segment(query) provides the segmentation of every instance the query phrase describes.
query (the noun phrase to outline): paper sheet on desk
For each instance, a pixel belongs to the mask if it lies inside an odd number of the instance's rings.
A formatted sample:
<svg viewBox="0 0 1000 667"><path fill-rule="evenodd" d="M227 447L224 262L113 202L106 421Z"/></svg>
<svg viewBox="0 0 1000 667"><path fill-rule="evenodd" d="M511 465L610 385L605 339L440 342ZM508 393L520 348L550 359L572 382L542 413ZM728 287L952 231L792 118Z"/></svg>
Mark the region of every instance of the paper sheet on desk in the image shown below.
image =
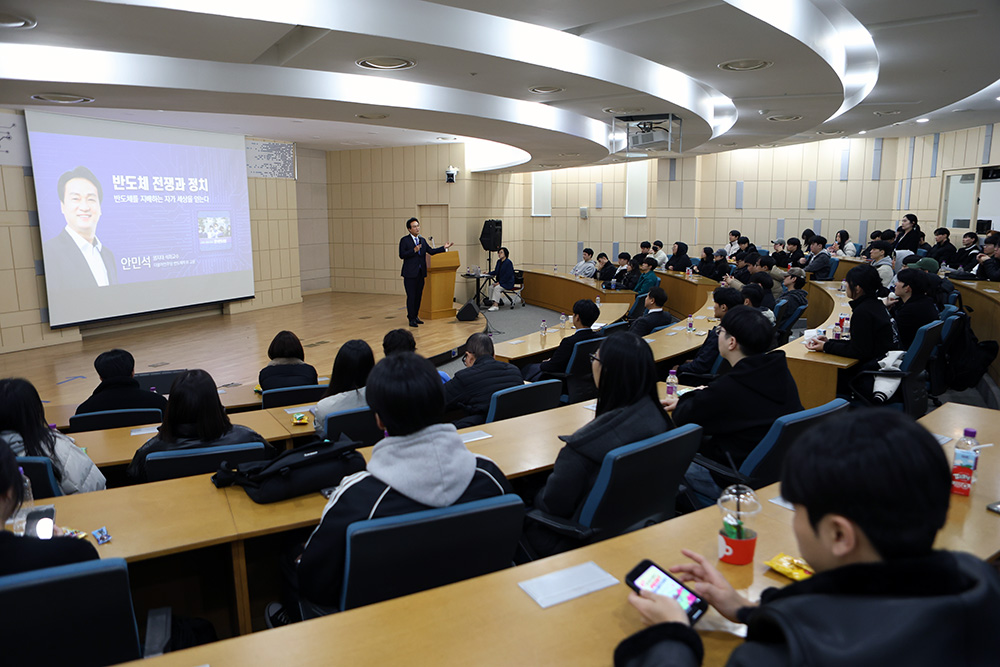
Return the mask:
<svg viewBox="0 0 1000 667"><path fill-rule="evenodd" d="M518 340L507 341L506 340L507 344L513 345L520 344L526 342L522 339L516 339Z"/></svg>
<svg viewBox="0 0 1000 667"><path fill-rule="evenodd" d="M492 435L481 430L477 430L469 433L461 434L461 436L463 443L467 443L485 439L493 437Z"/></svg>
<svg viewBox="0 0 1000 667"><path fill-rule="evenodd" d="M770 502L786 509L794 511L794 506L786 500L780 495L768 500Z"/></svg>
<svg viewBox="0 0 1000 667"><path fill-rule="evenodd" d="M656 342L656 339L652 338L644 338L643 340L651 344Z"/></svg>
<svg viewBox="0 0 1000 667"><path fill-rule="evenodd" d="M985 288L982 291L990 293L1000 293L998 290Z"/></svg>
<svg viewBox="0 0 1000 667"><path fill-rule="evenodd" d="M293 414L301 412L309 412L318 406L314 405L309 405L301 406L290 408L286 408L284 411L288 414Z"/></svg>
<svg viewBox="0 0 1000 667"><path fill-rule="evenodd" d="M586 563L517 583L524 591L543 608L549 607L619 583L617 579L591 561Z"/></svg>
<svg viewBox="0 0 1000 667"><path fill-rule="evenodd" d="M932 433L939 445L943 446L952 440L953 438L943 435Z"/></svg>
<svg viewBox="0 0 1000 667"><path fill-rule="evenodd" d="M149 427L137 428L130 430L130 435L133 436L152 434L158 432L158 426L151 426Z"/></svg>

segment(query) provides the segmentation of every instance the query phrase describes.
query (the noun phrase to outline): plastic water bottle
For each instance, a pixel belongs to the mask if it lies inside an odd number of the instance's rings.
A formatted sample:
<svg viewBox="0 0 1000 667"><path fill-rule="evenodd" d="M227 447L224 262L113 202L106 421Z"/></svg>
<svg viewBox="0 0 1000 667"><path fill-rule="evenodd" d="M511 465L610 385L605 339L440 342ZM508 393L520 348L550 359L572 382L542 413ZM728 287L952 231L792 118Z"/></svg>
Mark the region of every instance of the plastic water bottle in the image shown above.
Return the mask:
<svg viewBox="0 0 1000 667"><path fill-rule="evenodd" d="M694 320L693 315L689 315L687 319L687 333L693 333L695 329L694 326Z"/></svg>
<svg viewBox="0 0 1000 667"><path fill-rule="evenodd" d="M554 265L553 270L554 273L558 273L557 265Z"/></svg>
<svg viewBox="0 0 1000 667"><path fill-rule="evenodd" d="M839 323L835 323L832 328L832 336L833 340L840 340L842 331L841 327Z"/></svg>
<svg viewBox="0 0 1000 667"><path fill-rule="evenodd" d="M973 484L976 480L976 470L978 462L979 452L978 448L979 444L976 438L977 430L970 428L965 428L963 437L955 444L954 459L952 470L952 493L965 496L969 495Z"/></svg>
<svg viewBox="0 0 1000 667"><path fill-rule="evenodd" d="M601 301L600 296L597 296L595 302L599 309L601 305Z"/></svg>
<svg viewBox="0 0 1000 667"><path fill-rule="evenodd" d="M612 290L616 290L617 288L617 282L616 278L612 278L611 283L611 288Z"/></svg>
<svg viewBox="0 0 1000 667"><path fill-rule="evenodd" d="M560 329L565 329L566 327L567 317L565 313L561 313L560 318Z"/></svg>
<svg viewBox="0 0 1000 667"><path fill-rule="evenodd" d="M15 535L23 535L25 531L26 521L27 516L34 507L33 495L30 480L24 473L23 468L19 466L18 470L22 480L23 489L23 501L14 518L14 531Z"/></svg>
<svg viewBox="0 0 1000 667"><path fill-rule="evenodd" d="M678 384L679 384L676 370L671 369L669 372L666 382L666 397L675 397L677 394Z"/></svg>
<svg viewBox="0 0 1000 667"><path fill-rule="evenodd" d="M540 327L540 332L541 336L545 337L547 333L547 329L546 320L542 319Z"/></svg>
<svg viewBox="0 0 1000 667"><path fill-rule="evenodd" d="M847 289L847 283L846 278L844 281L843 279L840 288L840 292L846 293Z"/></svg>

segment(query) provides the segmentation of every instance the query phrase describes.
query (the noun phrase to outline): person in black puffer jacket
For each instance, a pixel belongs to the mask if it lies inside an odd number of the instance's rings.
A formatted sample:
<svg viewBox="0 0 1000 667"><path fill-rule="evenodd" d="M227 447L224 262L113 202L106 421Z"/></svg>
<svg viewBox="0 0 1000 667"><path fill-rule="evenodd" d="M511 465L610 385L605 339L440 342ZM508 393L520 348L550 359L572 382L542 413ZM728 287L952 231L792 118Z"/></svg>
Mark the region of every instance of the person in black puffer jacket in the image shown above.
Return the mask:
<svg viewBox="0 0 1000 667"><path fill-rule="evenodd" d="M492 395L498 391L522 385L523 381L520 370L511 364L498 361L494 358L494 346L491 338L483 333L475 333L466 341L466 351L463 361L466 367L456 372L455 376L444 384L446 411L459 409L465 412L464 416L453 421L457 429L485 423Z"/></svg>

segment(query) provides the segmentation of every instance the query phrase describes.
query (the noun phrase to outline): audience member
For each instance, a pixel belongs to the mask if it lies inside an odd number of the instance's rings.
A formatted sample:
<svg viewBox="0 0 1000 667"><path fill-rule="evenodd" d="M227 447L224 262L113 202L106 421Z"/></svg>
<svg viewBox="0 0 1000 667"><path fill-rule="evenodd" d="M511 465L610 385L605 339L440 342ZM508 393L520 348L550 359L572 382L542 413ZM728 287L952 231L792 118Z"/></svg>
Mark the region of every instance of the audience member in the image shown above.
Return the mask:
<svg viewBox="0 0 1000 667"><path fill-rule="evenodd" d="M628 272L629 263L632 258L629 252L621 252L618 256L618 262L613 279L615 279L619 287L623 284L625 277Z"/></svg>
<svg viewBox="0 0 1000 667"><path fill-rule="evenodd" d="M811 244L811 239L817 234L811 228L807 228L801 233L802 247L808 249Z"/></svg>
<svg viewBox="0 0 1000 667"><path fill-rule="evenodd" d="M928 291L930 284L926 274L915 268L902 269L898 275L894 293L897 298L890 309L898 344L896 349L905 350L909 349L919 328L939 319L939 313Z"/></svg>
<svg viewBox="0 0 1000 667"><path fill-rule="evenodd" d="M525 366L521 373L524 379L530 381L535 381L541 378L544 373L561 373L565 372L575 344L596 337L600 335L591 328L600 315L600 309L595 303L589 300L581 299L574 303L573 310L572 323L576 331L573 335L564 337L550 358L542 362Z"/></svg>
<svg viewBox="0 0 1000 667"><path fill-rule="evenodd" d="M664 306L667 301L667 293L660 287L653 287L646 296L645 305L646 310L643 316L633 321L629 326L629 332L641 337L647 335L658 327L667 326L674 321L671 315L664 310Z"/></svg>
<svg viewBox="0 0 1000 667"><path fill-rule="evenodd" d="M733 229L729 233L729 241L724 248L727 257L735 257L736 252L740 250L738 240L742 235L740 230Z"/></svg>
<svg viewBox="0 0 1000 667"><path fill-rule="evenodd" d="M367 399L376 415L377 424L389 434L374 447L366 470L344 478L330 497L321 515L320 523L307 542L294 571L304 604L322 612L339 604L345 564L346 527L357 521L402 515L432 508L440 508L511 493L511 487L501 471L492 461L468 451L453 425L442 422L444 410L444 390L430 361L404 351L385 358L375 366L368 378ZM281 611L271 604L268 610L268 618L282 617Z"/></svg>
<svg viewBox="0 0 1000 667"><path fill-rule="evenodd" d="M146 457L153 452L203 448L208 447L249 443L264 443L267 457L275 455L276 451L263 437L248 427L232 424L220 400L213 377L204 370L194 369L184 372L175 379L170 390L167 409L157 434L138 449L126 471L127 476L134 482L146 482Z"/></svg>
<svg viewBox="0 0 1000 667"><path fill-rule="evenodd" d="M772 278L772 295L776 301L780 299L783 291L782 284L787 272L783 266L779 266L776 261L772 256L763 256L758 261L757 265L760 271L764 272Z"/></svg>
<svg viewBox="0 0 1000 667"><path fill-rule="evenodd" d="M752 243L749 238L745 236L741 236L738 240L739 251L740 250L748 254L755 253L759 254L755 244Z"/></svg>
<svg viewBox="0 0 1000 667"><path fill-rule="evenodd" d="M927 257L934 259L941 265L950 264L954 259L957 252L956 248L950 241L950 230L945 227L940 227L934 231L935 239L935 245L927 252Z"/></svg>
<svg viewBox="0 0 1000 667"><path fill-rule="evenodd" d="M688 244L678 241L673 244L672 255L666 265L666 269L672 271L684 271L692 266L691 260L688 255Z"/></svg>
<svg viewBox="0 0 1000 667"><path fill-rule="evenodd" d="M810 247L811 257L804 267L804 271L811 276L813 280L832 280L832 259L829 252L826 248L826 238L817 234L810 238Z"/></svg>
<svg viewBox="0 0 1000 667"><path fill-rule="evenodd" d="M496 281L491 291L489 311L497 311L503 295L503 290L513 290L515 283L515 273L512 261L509 258L509 250L505 247L501 247L498 253L498 259L495 269L489 273Z"/></svg>
<svg viewBox="0 0 1000 667"><path fill-rule="evenodd" d="M660 240L655 240L652 245L653 256L657 260L658 264L657 268L662 268L666 266L668 258L666 253L663 250L663 242ZM676 248L673 252L676 254Z"/></svg>
<svg viewBox="0 0 1000 667"><path fill-rule="evenodd" d="M36 389L29 381L19 378L0 379L0 440L14 452L15 456L32 456L50 458L56 481L65 495L101 490L106 487L105 477L83 450L75 445L72 439L48 425L45 418L43 405Z"/></svg>
<svg viewBox="0 0 1000 667"><path fill-rule="evenodd" d="M304 361L304 349L299 339L293 332L285 330L278 333L271 342L268 350L269 364L260 371L258 381L262 390L318 384L318 378L316 369Z"/></svg>
<svg viewBox="0 0 1000 667"><path fill-rule="evenodd" d="M962 248L957 250L953 259L949 262L949 266L955 269L960 269L967 272L971 272L976 265L977 257L981 251L979 244L979 236L974 232L966 232L962 238Z"/></svg>
<svg viewBox="0 0 1000 667"><path fill-rule="evenodd" d="M976 260L978 264L974 268L974 272L978 280L1000 281L1000 236L988 236L984 243L983 252L978 255Z"/></svg>
<svg viewBox="0 0 1000 667"><path fill-rule="evenodd" d="M857 365L858 370L867 362L880 360L892 348L893 342L892 326L889 315L883 303L876 297L882 284L877 270L869 265L859 265L851 269L846 275L847 291L852 312L849 330L851 337L847 340L831 340L824 336L820 336L807 341L805 346L809 349L861 360L864 363ZM841 377L846 382L849 378ZM842 372L841 376L848 375Z"/></svg>
<svg viewBox="0 0 1000 667"><path fill-rule="evenodd" d="M629 290L633 290L638 283L643 271L641 271L642 261L637 257L633 257L628 262L628 268L623 280L619 280L618 289Z"/></svg>
<svg viewBox="0 0 1000 667"><path fill-rule="evenodd" d="M893 244L893 251L906 250L915 252L919 245L919 238L920 228L916 215L908 212L900 221L900 230Z"/></svg>
<svg viewBox="0 0 1000 667"><path fill-rule="evenodd" d="M678 426L693 423L702 425L705 439L699 451L702 455L728 468L738 468L771 427L777 417L803 410L795 381L788 369L785 354L781 349L766 353L773 340L773 327L760 311L747 306L738 306L728 310L722 317L717 343L719 353L733 368L703 389L689 392L679 398L670 396L663 402ZM716 480L705 467L692 463L685 476L689 488L709 498L718 497L723 478Z"/></svg>
<svg viewBox="0 0 1000 667"><path fill-rule="evenodd" d="M594 277L596 270L596 263L593 259L594 252L592 248L584 248L582 252L582 257L581 261L577 263L571 271L572 275L588 278Z"/></svg>
<svg viewBox="0 0 1000 667"><path fill-rule="evenodd" d="M954 285L946 278L939 276L940 265L936 260L929 257L922 257L912 267L923 272L928 282L928 294L934 302L936 307L940 311L947 305L951 294L955 289Z"/></svg>
<svg viewBox="0 0 1000 667"><path fill-rule="evenodd" d="M785 319L789 317L801 306L808 306L808 294L804 288L806 280L804 269L793 267L786 275L783 281L783 285L785 289L781 298L787 302L780 312L776 312L776 319L779 324L783 323Z"/></svg>
<svg viewBox="0 0 1000 667"><path fill-rule="evenodd" d="M857 253L857 248L850 241L849 233L843 229L836 233L834 244L829 249L831 255L842 258L845 257L855 257Z"/></svg>
<svg viewBox="0 0 1000 667"><path fill-rule="evenodd" d="M597 277L602 283L609 282L614 278L618 268L616 264L611 263L607 254L602 252L597 255Z"/></svg>
<svg viewBox="0 0 1000 667"><path fill-rule="evenodd" d="M657 435L672 428L670 419L661 406L656 388L657 376L653 355L647 343L631 333L622 333L607 337L592 357L592 370L598 393L595 418L568 436L559 436L565 443L544 486L535 497L534 506L549 514L568 519L578 519L588 494L594 486L605 455L613 449ZM541 557L564 551L576 545L538 523L530 521L526 525L525 536L535 556Z"/></svg>
<svg viewBox="0 0 1000 667"><path fill-rule="evenodd" d="M729 275L729 265L725 250L721 249L713 251L711 247L706 246L703 250L702 257L698 265L694 267L694 270L704 277L712 280L721 281L724 277Z"/></svg>
<svg viewBox="0 0 1000 667"><path fill-rule="evenodd" d="M649 255L651 254L651 245L649 241L644 241L640 243L640 252L634 256L641 262Z"/></svg>
<svg viewBox="0 0 1000 667"><path fill-rule="evenodd" d="M805 264L804 260L805 258L800 241L797 237L792 237L787 240L788 258L788 263L793 267L801 268Z"/></svg>
<svg viewBox="0 0 1000 667"><path fill-rule="evenodd" d="M878 229L870 233L869 245L862 251L861 256L866 259L870 259L870 250L872 246L872 243L881 239L881 233Z"/></svg>
<svg viewBox="0 0 1000 667"><path fill-rule="evenodd" d="M318 437L326 437L325 429L326 419L332 414L349 410L369 407L365 398L367 378L374 365L374 354L368 343L359 339L353 339L344 343L338 351L332 367L328 389L315 407L315 430ZM338 434L329 434L335 438Z"/></svg>
<svg viewBox="0 0 1000 667"><path fill-rule="evenodd" d="M128 351L121 349L113 349L98 355L94 362L94 367L100 379L100 383L94 390L93 394L77 408L75 414L80 414L111 410L153 408L165 410L167 400L156 392L141 390L138 381L134 379L134 358Z"/></svg>
<svg viewBox="0 0 1000 667"><path fill-rule="evenodd" d="M59 525L54 525L51 539L43 539L33 536L17 536L11 531L0 531L0 577L50 567L98 559L97 551L89 541L65 536ZM0 437L0 521L5 522L14 516L23 502L24 488L14 452L6 441ZM58 600L54 600L52 604L58 604Z"/></svg>
<svg viewBox="0 0 1000 667"><path fill-rule="evenodd" d="M816 573L811 577L781 589L767 588L756 605L739 593L705 556L686 550L681 551L690 561L669 570L731 622L746 624L746 642L735 649L726 664L782 666L808 664L866 665L895 664L991 664L996 660L997 642L990 625L1000 612L1000 581L994 568L969 554L933 550L934 538L945 522L950 500L950 472L947 458L931 434L907 416L887 409L873 409L834 419L806 432L785 456L780 495L794 506L793 528L799 552ZM703 650L699 634L690 629L685 611L669 596L631 593L628 600L651 626L627 639L615 650L615 667L654 665L699 665Z"/></svg>
<svg viewBox="0 0 1000 667"><path fill-rule="evenodd" d="M765 293L764 289L759 284L751 283L741 288L741 295L743 298L743 305L749 306L761 312L773 327L775 324L775 318L772 310L762 305Z"/></svg>
<svg viewBox="0 0 1000 667"><path fill-rule="evenodd" d="M732 279L738 281L741 285L749 281L750 273L750 268L753 264L752 260L760 256L755 253L747 253L741 250L736 253L735 260L735 270L732 275ZM730 282L727 278L724 282Z"/></svg>
<svg viewBox="0 0 1000 667"><path fill-rule="evenodd" d="M918 235L919 241L918 245L917 250L922 250L926 253L932 249L932 246L926 242L926 236L924 232L920 231Z"/></svg>
<svg viewBox="0 0 1000 667"><path fill-rule="evenodd" d="M777 300L774 298L774 288L777 287L779 291L781 287L766 271L758 270L751 275L750 284L756 284L760 286L762 290L762 296L761 307L772 312Z"/></svg>
<svg viewBox="0 0 1000 667"><path fill-rule="evenodd" d="M511 364L494 359L494 347L492 339L486 333L475 333L468 338L463 361L465 368L456 372L454 377L444 385L446 411L462 410L465 415L453 422L457 429L482 424L486 421L492 396L495 392L522 385L523 381L520 370Z"/></svg>
<svg viewBox="0 0 1000 667"><path fill-rule="evenodd" d="M779 238L772 241L772 251L770 255L777 267L786 268L789 263L789 255L785 250L785 239Z"/></svg>
<svg viewBox="0 0 1000 667"><path fill-rule="evenodd" d="M637 294L644 294L650 292L648 291L659 284L660 280L653 270L656 268L656 260L651 257L646 257L640 266L640 274L637 282L633 289Z"/></svg>
<svg viewBox="0 0 1000 667"><path fill-rule="evenodd" d="M389 356L396 353L403 352L415 352L417 348L415 340L411 332L406 329L397 329L389 331L384 337L382 345L384 356ZM438 374L443 382L447 382L451 379L445 371L438 370Z"/></svg>
<svg viewBox="0 0 1000 667"><path fill-rule="evenodd" d="M880 240L874 242L869 246L870 254L871 264L877 271L881 282L884 287L888 288L895 274L893 263L891 256L891 245L886 241Z"/></svg>
<svg viewBox="0 0 1000 667"><path fill-rule="evenodd" d="M694 358L676 367L678 373L686 373L702 375L709 374L719 356L718 341L718 327L713 327L707 335L705 341ZM713 315L716 320L721 320L728 310L743 304L744 300L739 290L729 287L720 287L713 290Z"/></svg>

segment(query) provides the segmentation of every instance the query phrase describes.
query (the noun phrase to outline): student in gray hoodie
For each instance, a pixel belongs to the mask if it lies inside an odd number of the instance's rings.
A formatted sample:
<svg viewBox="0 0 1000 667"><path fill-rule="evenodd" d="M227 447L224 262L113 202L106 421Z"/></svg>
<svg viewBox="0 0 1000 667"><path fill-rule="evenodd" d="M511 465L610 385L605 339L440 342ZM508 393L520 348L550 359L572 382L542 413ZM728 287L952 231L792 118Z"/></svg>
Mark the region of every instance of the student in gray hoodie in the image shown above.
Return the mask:
<svg viewBox="0 0 1000 667"><path fill-rule="evenodd" d="M891 256L891 244L885 241L880 240L872 243L869 247L872 266L877 270L883 286L888 288L895 274L893 263Z"/></svg>
<svg viewBox="0 0 1000 667"><path fill-rule="evenodd" d="M367 470L345 477L330 497L318 526L308 540L297 566L298 586L301 596L314 606L329 608L339 605L343 576L347 527L353 522L410 513L488 498L512 492L509 483L495 463L468 450L452 424L440 423L444 413L444 391L436 370L430 362L413 353L400 353L384 358L371 372L367 381L366 397L379 425L388 435L373 448Z"/></svg>

